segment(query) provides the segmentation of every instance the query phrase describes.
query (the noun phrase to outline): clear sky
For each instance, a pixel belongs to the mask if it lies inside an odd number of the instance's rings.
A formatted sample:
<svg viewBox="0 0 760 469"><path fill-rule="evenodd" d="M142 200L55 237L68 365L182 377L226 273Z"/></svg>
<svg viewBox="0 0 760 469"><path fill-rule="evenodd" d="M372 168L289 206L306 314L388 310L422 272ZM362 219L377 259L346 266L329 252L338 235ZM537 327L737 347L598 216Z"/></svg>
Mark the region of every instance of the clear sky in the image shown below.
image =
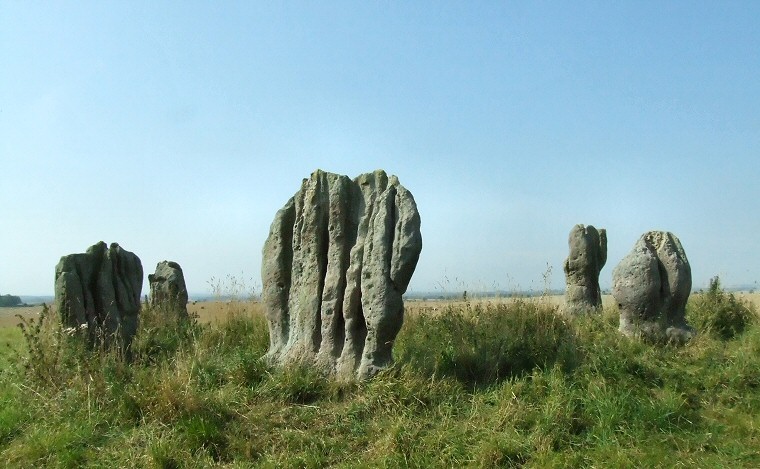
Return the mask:
<svg viewBox="0 0 760 469"><path fill-rule="evenodd" d="M33 2L0 0L0 294L53 294L54 267L62 255L81 251L98 241L117 242L140 257L147 277L164 258L182 264L190 292L210 292L209 281L230 275L260 285L261 250L275 213L315 168L351 176L381 168L395 175L414 194L422 219L423 250L410 290L543 289L546 272L552 288L563 288L568 233L576 222L608 229L609 258L599 280L604 288L611 284L611 271L643 232L653 229L673 231L681 240L692 266L695 289L718 273L727 286L760 282L760 2L440 2L215 2L107 1Z"/></svg>

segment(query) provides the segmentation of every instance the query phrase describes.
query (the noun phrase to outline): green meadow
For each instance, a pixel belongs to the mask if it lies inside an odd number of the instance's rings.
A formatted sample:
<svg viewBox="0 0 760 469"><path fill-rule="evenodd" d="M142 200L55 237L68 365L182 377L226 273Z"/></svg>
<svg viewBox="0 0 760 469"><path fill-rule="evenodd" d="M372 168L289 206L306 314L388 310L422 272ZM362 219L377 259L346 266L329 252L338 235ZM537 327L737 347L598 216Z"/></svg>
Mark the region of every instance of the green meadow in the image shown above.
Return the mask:
<svg viewBox="0 0 760 469"><path fill-rule="evenodd" d="M0 460L9 467L296 467L760 467L760 331L755 304L722 290L716 280L709 291L691 296L686 317L700 332L686 347L644 343L621 336L617 330L617 309L610 304L598 315L571 320L560 315L556 303L546 299L460 302L410 310L394 347L395 365L366 383L336 383L305 367L274 371L260 361L268 346L267 323L256 307L245 301L226 302L217 320L181 322L162 312L145 308L129 361L114 350L89 350L59 326L55 314L47 310L21 327L0 327Z"/></svg>

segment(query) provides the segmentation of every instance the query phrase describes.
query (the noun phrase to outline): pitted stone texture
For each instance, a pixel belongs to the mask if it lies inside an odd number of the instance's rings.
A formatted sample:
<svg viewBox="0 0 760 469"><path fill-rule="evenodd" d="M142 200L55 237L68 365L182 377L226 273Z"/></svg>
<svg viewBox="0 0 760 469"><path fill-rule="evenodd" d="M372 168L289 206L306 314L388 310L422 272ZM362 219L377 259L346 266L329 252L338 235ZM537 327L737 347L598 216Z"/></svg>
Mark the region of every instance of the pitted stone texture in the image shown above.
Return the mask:
<svg viewBox="0 0 760 469"><path fill-rule="evenodd" d="M384 171L363 174L354 179L317 170L308 179L304 179L301 188L276 215L263 250L262 276L263 286L262 297L270 328L270 347L266 359L278 366L296 364L318 367L326 373L345 380L369 378L390 364L393 343L403 321L403 294L407 289L421 252L420 218L412 194L399 184L395 176L388 177Z"/></svg>
<svg viewBox="0 0 760 469"><path fill-rule="evenodd" d="M182 269L178 263L167 260L157 263L155 273L148 276L151 293L151 304L153 307L177 314L180 319L188 319L187 305L188 301L188 294Z"/></svg>
<svg viewBox="0 0 760 469"><path fill-rule="evenodd" d="M569 255L564 264L564 271L566 276L565 313L575 315L597 310L601 307L601 293L598 280L599 274L606 262L607 254L607 241L606 232L603 228L598 231L591 225L586 227L580 224L574 226L569 235Z"/></svg>
<svg viewBox="0 0 760 469"><path fill-rule="evenodd" d="M685 308L691 289L692 283L690 266L684 250L678 238L670 232L658 231L650 231L641 236L629 254L623 258L613 271L613 295L620 309L620 331L627 336L639 337L650 341L684 343L691 339L696 332L685 321Z"/></svg>
<svg viewBox="0 0 760 469"><path fill-rule="evenodd" d="M64 325L82 330L85 324L90 345L94 344L102 339L105 344L111 344L115 338L123 347L128 348L136 332L139 318L141 289L143 278L143 270L139 258L131 252L125 250L116 243L112 243L109 248L104 242L100 242L87 249L86 253L73 254L62 257L55 269L55 303Z"/></svg>

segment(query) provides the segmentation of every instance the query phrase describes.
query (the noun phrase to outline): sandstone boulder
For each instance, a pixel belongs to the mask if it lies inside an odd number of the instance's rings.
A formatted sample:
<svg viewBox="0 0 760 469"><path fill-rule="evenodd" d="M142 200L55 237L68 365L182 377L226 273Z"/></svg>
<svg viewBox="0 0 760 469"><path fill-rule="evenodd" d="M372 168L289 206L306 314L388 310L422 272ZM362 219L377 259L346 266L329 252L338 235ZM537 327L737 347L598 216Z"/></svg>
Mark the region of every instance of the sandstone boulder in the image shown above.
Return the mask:
<svg viewBox="0 0 760 469"><path fill-rule="evenodd" d="M326 373L342 379L368 378L390 364L392 346L403 321L403 294L409 284L421 251L420 217L412 194L401 185L395 176L388 177L384 171L363 174L352 180L348 177L318 170L304 180L300 189L276 215L263 249L262 279L263 285L262 297L270 329L270 347L266 357L271 363L280 366L295 364L318 367Z"/></svg>
<svg viewBox="0 0 760 469"><path fill-rule="evenodd" d="M143 274L141 262L136 255L123 249L116 243L112 243L109 248L104 242L100 242L87 249L86 253L73 254L62 257L55 268L55 304L65 326L85 331L91 345L102 342L108 345L116 341L127 350L137 330Z"/></svg>
<svg viewBox="0 0 760 469"><path fill-rule="evenodd" d="M598 231L591 225L585 227L579 224L574 226L569 235L569 254L564 264L564 270L566 278L566 291L565 295L566 301L565 312L571 315L576 315L599 309L601 305L601 293L599 285L599 274L606 262L607 254L607 241L606 232L603 228Z"/></svg>
<svg viewBox="0 0 760 469"><path fill-rule="evenodd" d="M685 308L691 289L692 283L690 266L684 250L678 238L670 232L658 231L650 231L641 236L629 254L623 258L613 271L613 295L620 309L620 331L627 336L639 337L651 341L664 341L678 343L686 343L694 334L694 329L687 324L685 318Z"/></svg>
<svg viewBox="0 0 760 469"><path fill-rule="evenodd" d="M151 304L154 308L158 308L176 314L181 319L188 319L187 307L188 299L188 294L182 269L178 263L170 261L162 261L157 264L155 273L148 276L151 293Z"/></svg>

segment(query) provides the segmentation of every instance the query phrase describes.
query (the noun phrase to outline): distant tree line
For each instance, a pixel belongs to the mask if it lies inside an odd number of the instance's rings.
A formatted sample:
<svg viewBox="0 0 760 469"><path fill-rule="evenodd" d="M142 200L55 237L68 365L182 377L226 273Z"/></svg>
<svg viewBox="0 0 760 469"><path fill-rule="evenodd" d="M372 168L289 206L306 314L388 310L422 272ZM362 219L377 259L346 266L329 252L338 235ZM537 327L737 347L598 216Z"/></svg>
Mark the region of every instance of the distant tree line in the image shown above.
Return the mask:
<svg viewBox="0 0 760 469"><path fill-rule="evenodd" d="M22 304L21 297L17 296L6 294L8 295L0 295L0 307L5 307L18 306Z"/></svg>

